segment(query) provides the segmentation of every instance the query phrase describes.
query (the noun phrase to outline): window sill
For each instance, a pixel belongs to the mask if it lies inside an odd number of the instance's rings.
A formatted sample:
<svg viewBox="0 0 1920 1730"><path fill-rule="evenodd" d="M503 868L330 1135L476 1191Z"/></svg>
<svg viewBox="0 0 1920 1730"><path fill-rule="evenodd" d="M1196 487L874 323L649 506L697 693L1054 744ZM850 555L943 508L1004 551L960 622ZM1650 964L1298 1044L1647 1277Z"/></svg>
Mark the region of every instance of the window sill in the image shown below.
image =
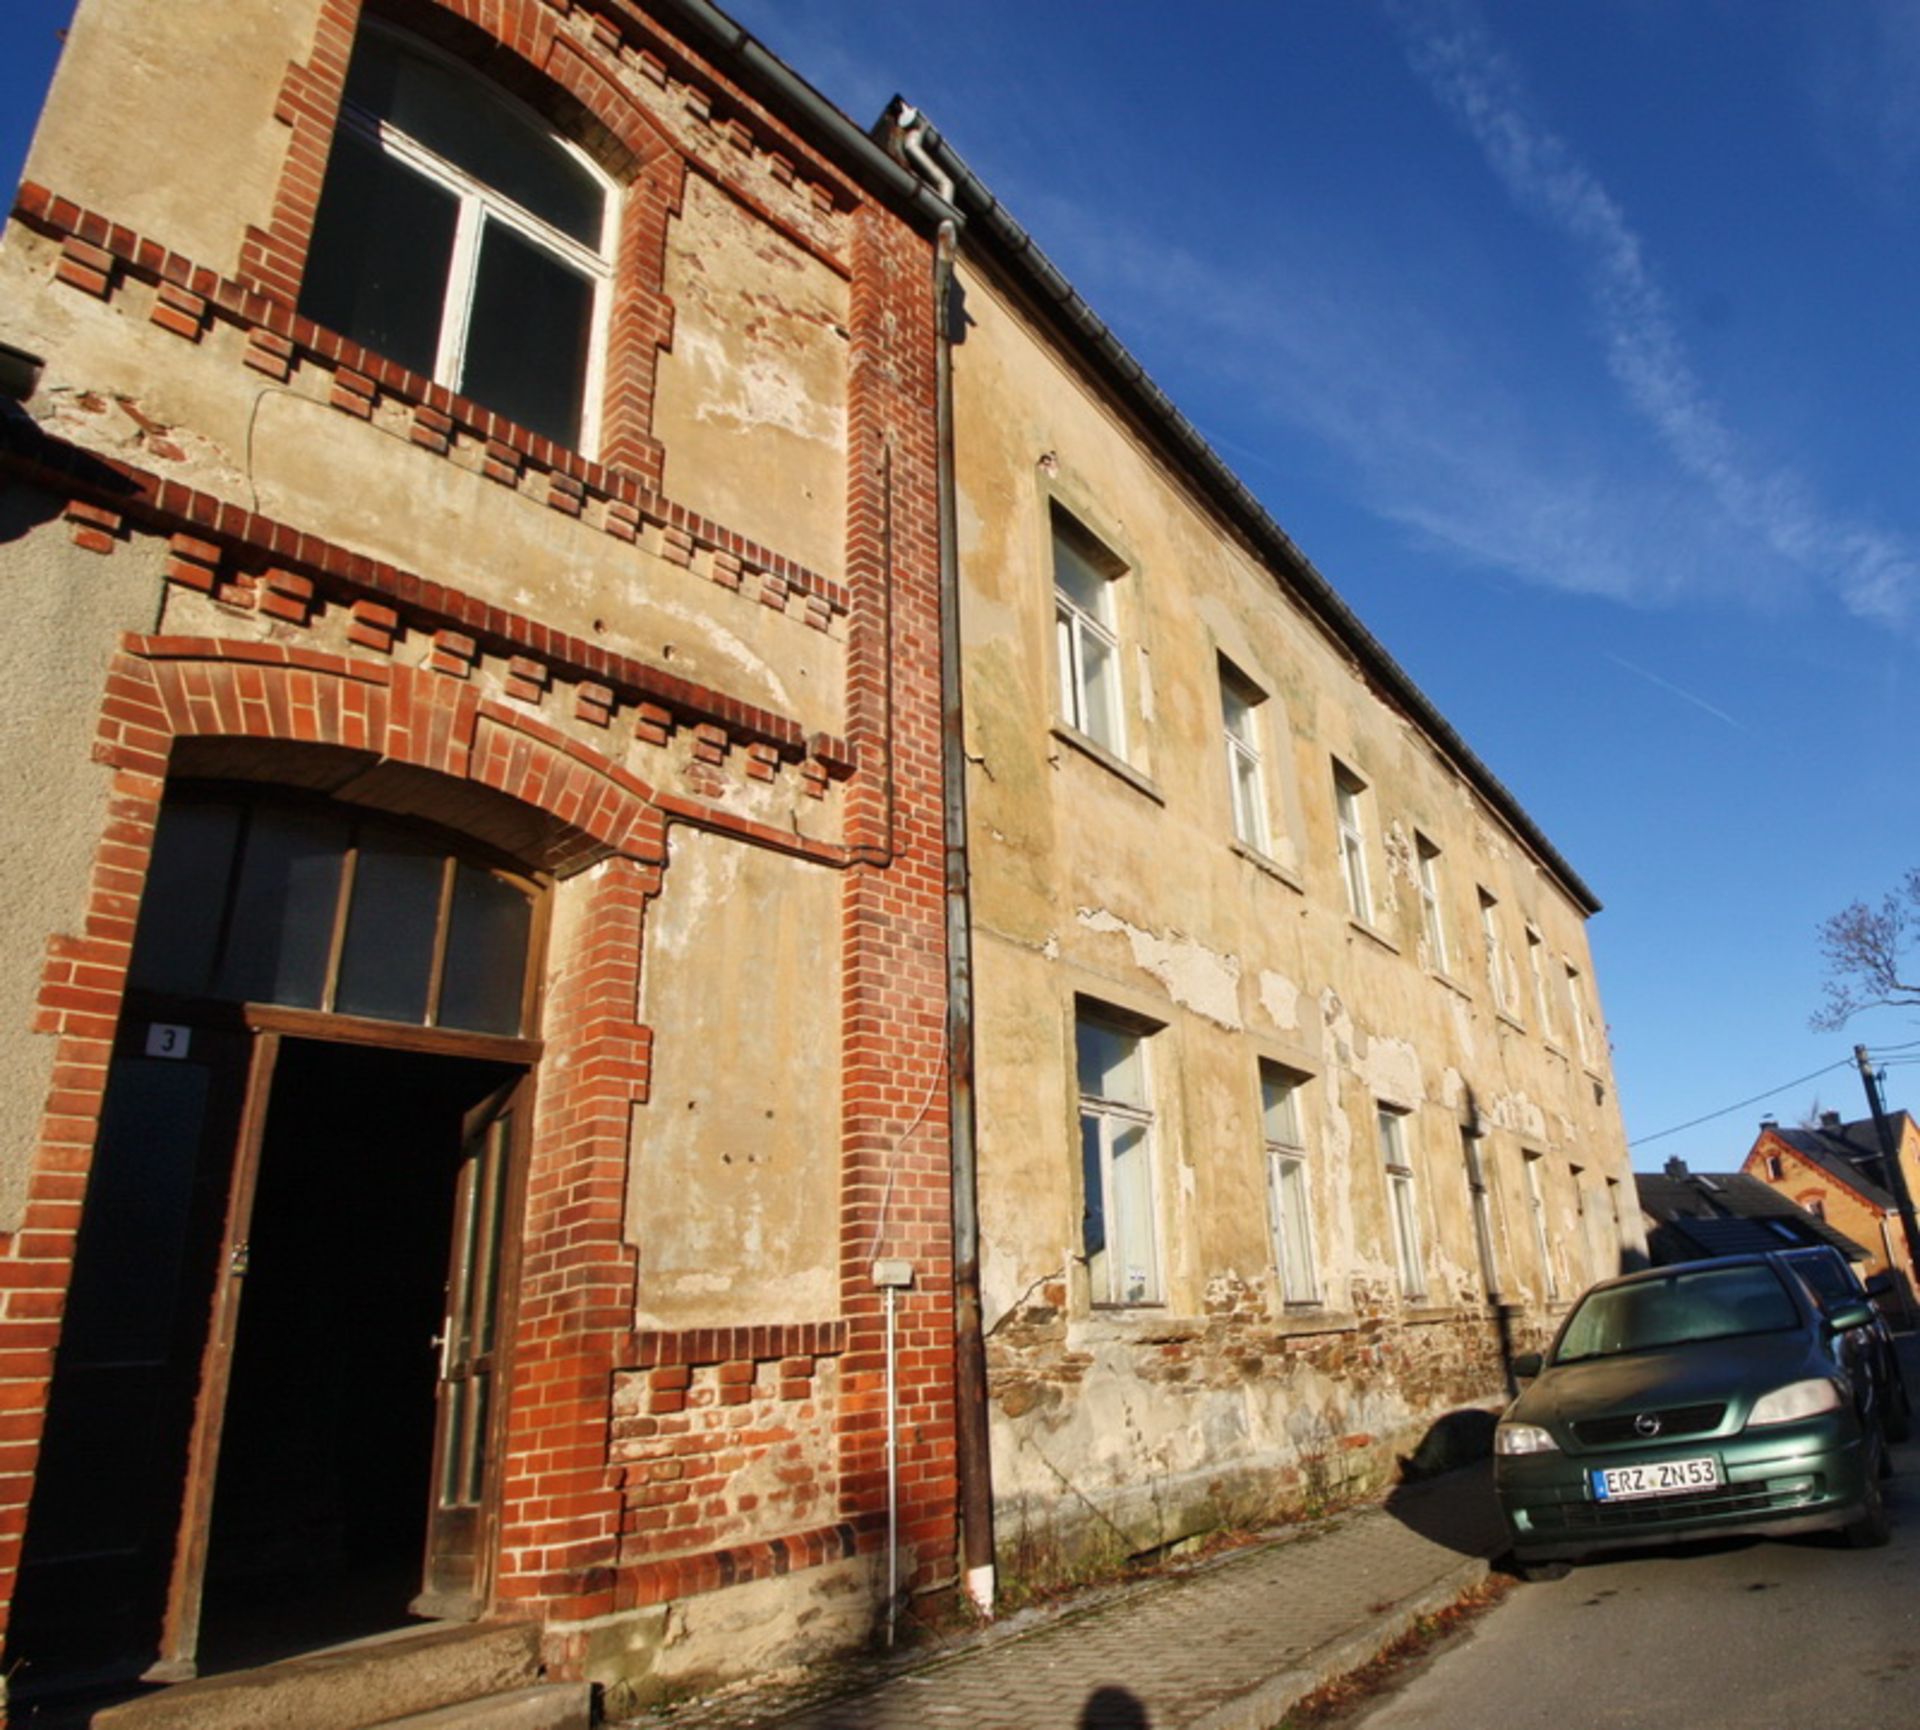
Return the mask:
<svg viewBox="0 0 1920 1730"><path fill-rule="evenodd" d="M1316 1304L1286 1304L1279 1320L1280 1331L1287 1336L1329 1335L1356 1331L1360 1324L1356 1317L1348 1313L1327 1311Z"/></svg>
<svg viewBox="0 0 1920 1730"><path fill-rule="evenodd" d="M1094 1344L1119 1343L1138 1345L1164 1345L1190 1342L1202 1336L1206 1326L1205 1320L1170 1314L1164 1305L1110 1306L1094 1306L1084 1315L1070 1320L1068 1332L1068 1350Z"/></svg>
<svg viewBox="0 0 1920 1730"><path fill-rule="evenodd" d="M1469 988L1446 971L1429 968L1428 977L1436 983L1465 1000L1471 1002L1472 994Z"/></svg>
<svg viewBox="0 0 1920 1730"><path fill-rule="evenodd" d="M1145 797L1164 808L1166 802L1165 797L1151 779L1118 757L1090 737L1064 723L1057 722L1049 729L1055 739L1071 747L1117 777Z"/></svg>
<svg viewBox="0 0 1920 1730"><path fill-rule="evenodd" d="M1420 1298L1404 1298L1400 1318L1404 1325L1432 1325L1460 1320L1463 1313L1458 1306L1436 1304L1424 1296Z"/></svg>
<svg viewBox="0 0 1920 1730"><path fill-rule="evenodd" d="M1269 855L1236 838L1229 843L1231 851L1264 874L1273 878L1299 893L1305 893L1305 884L1292 870Z"/></svg>
<svg viewBox="0 0 1920 1730"><path fill-rule="evenodd" d="M1401 954L1400 946L1372 924L1350 914L1348 920L1350 929L1369 939L1388 953L1397 956Z"/></svg>
<svg viewBox="0 0 1920 1730"><path fill-rule="evenodd" d="M1501 1024L1520 1034L1525 1035L1527 1031L1525 1024L1518 1019L1507 1010L1496 1008L1494 1014L1496 1022Z"/></svg>

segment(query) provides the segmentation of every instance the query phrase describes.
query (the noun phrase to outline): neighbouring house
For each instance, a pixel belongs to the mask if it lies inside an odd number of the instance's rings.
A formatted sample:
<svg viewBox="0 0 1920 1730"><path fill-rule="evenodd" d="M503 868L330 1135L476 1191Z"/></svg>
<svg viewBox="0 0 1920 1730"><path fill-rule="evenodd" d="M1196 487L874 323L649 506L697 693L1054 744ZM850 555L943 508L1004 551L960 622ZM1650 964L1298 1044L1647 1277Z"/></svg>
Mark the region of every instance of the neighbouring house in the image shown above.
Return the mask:
<svg viewBox="0 0 1920 1730"><path fill-rule="evenodd" d="M1827 1220L1745 1172L1709 1173L1691 1171L1684 1160L1669 1159L1661 1173L1637 1173L1635 1180L1651 1259L1659 1266L1713 1256L1748 1253L1823 1243L1840 1250L1864 1277L1873 1270L1870 1250L1833 1227Z"/></svg>
<svg viewBox="0 0 1920 1730"><path fill-rule="evenodd" d="M548 1671L605 1681L615 1703L869 1636L889 1597L889 1486L902 1592L952 1583L954 1482L938 673L932 207L910 178L703 5L590 0L81 1L0 251L0 340L45 364L0 418L7 892L0 957L6 1143L0 1153L5 1659L16 1701L61 1686L175 1678L413 1619L513 1618L542 1629Z"/></svg>
<svg viewBox="0 0 1920 1730"><path fill-rule="evenodd" d="M15 885L0 914L6 1141L0 1144L0 1590L13 1698L145 1679L180 1723L194 1676L402 1625L525 1634L527 1674L596 1682L618 1708L863 1640L907 1610L1060 1572L1368 1490L1451 1411L1488 1405L1585 1284L1645 1258L1586 926L1600 904L1569 862L922 116L896 104L870 138L704 0L82 0L0 253L0 574L9 602L0 809Z"/></svg>
<svg viewBox="0 0 1920 1730"><path fill-rule="evenodd" d="M966 805L982 1267L996 1545L1001 1567L1029 1576L1166 1547L1222 1522L1311 1507L1379 1484L1439 1417L1502 1397L1506 1352L1542 1341L1579 1290L1645 1255L1586 931L1598 901L1567 860L923 116L896 104L889 141L960 213L949 331L957 540Z"/></svg>
<svg viewBox="0 0 1920 1730"><path fill-rule="evenodd" d="M1747 1177L1759 1181L1863 1246L1869 1254L1861 1277L1892 1270L1911 1310L1916 1285L1914 1267L1872 1118L1845 1122L1838 1111L1822 1111L1815 1126L1788 1128L1771 1119L1764 1120L1741 1169ZM1888 1112L1887 1119L1910 1195L1920 1196L1920 1128L1907 1111Z"/></svg>

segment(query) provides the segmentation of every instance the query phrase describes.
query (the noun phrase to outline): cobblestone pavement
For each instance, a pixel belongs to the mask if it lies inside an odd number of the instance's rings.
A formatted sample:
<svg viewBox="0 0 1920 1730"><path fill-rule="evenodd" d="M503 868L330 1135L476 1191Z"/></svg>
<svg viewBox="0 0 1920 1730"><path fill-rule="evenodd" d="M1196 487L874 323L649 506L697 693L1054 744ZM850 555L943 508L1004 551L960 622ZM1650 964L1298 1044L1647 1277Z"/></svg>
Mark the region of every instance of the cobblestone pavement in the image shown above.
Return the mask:
<svg viewBox="0 0 1920 1730"><path fill-rule="evenodd" d="M855 1664L797 1687L741 1692L621 1721L627 1730L1045 1730L1273 1730L1290 1704L1330 1678L1363 1663L1419 1616L1450 1602L1482 1576L1503 1540L1485 1465L1395 1491L1385 1503L1340 1515L1250 1549L1043 1616L1026 1616L955 1647L889 1665Z"/></svg>

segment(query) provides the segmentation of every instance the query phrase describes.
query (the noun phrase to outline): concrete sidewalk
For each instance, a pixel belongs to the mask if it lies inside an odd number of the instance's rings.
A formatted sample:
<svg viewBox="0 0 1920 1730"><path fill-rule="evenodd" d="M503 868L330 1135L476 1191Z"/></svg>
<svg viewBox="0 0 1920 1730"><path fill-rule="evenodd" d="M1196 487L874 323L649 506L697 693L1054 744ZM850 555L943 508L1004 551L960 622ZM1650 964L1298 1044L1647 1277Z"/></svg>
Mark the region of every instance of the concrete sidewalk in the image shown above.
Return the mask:
<svg viewBox="0 0 1920 1730"><path fill-rule="evenodd" d="M1025 1612L974 1637L915 1657L853 1664L797 1685L741 1692L620 1721L629 1730L918 1730L949 1724L959 1730L1273 1730L1289 1707L1327 1681L1366 1662L1421 1616L1443 1607L1480 1580L1505 1541L1486 1463L1392 1492L1385 1502L1337 1515L1207 1562L1045 1612Z"/></svg>

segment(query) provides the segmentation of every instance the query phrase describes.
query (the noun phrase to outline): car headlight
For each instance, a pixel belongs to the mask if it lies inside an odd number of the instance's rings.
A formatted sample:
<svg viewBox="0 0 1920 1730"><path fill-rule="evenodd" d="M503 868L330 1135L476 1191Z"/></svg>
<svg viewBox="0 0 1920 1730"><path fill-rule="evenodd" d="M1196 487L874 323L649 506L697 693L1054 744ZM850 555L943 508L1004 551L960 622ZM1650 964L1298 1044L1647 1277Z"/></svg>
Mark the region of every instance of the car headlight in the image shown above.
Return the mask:
<svg viewBox="0 0 1920 1730"><path fill-rule="evenodd" d="M1749 1427L1787 1423L1836 1409L1842 1404L1841 1392L1834 1382L1825 1378L1814 1378L1790 1384L1767 1393L1755 1403L1748 1420Z"/></svg>
<svg viewBox="0 0 1920 1730"><path fill-rule="evenodd" d="M1504 1455L1526 1455L1557 1451L1557 1445L1549 1432L1540 1426L1525 1423L1503 1422L1497 1425L1494 1445L1496 1453Z"/></svg>

